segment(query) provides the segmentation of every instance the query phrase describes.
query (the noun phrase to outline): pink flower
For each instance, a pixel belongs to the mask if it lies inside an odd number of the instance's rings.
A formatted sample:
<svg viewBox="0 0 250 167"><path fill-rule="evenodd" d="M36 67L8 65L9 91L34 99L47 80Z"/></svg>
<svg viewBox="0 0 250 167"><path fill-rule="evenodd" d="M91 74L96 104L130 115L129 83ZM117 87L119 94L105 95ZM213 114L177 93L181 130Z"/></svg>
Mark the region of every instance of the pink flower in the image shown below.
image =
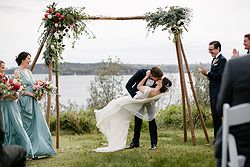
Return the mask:
<svg viewBox="0 0 250 167"><path fill-rule="evenodd" d="M54 15L59 18L60 16L60 12L59 14L58 12Z"/></svg>
<svg viewBox="0 0 250 167"><path fill-rule="evenodd" d="M48 14L49 15L47 12L45 15L44 13L44 17L47 18L48 18Z"/></svg>
<svg viewBox="0 0 250 167"><path fill-rule="evenodd" d="M48 11L47 9L47 13L52 13L53 11L52 7L51 9L50 7Z"/></svg>
<svg viewBox="0 0 250 167"><path fill-rule="evenodd" d="M13 80L11 79L9 79L9 83L12 84L13 82Z"/></svg>
<svg viewBox="0 0 250 167"><path fill-rule="evenodd" d="M60 18L63 19L66 17L62 14L61 16L60 14Z"/></svg>

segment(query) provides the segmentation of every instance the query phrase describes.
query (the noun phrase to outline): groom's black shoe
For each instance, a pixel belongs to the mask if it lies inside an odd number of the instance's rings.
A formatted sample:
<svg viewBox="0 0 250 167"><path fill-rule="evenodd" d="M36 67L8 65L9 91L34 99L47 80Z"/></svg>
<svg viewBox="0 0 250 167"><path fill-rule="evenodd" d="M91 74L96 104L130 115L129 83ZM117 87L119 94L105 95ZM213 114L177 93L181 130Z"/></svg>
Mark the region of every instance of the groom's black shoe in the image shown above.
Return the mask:
<svg viewBox="0 0 250 167"><path fill-rule="evenodd" d="M135 144L134 142L129 143L131 144L125 149L131 149L140 147L139 146L139 144Z"/></svg>
<svg viewBox="0 0 250 167"><path fill-rule="evenodd" d="M158 148L157 147L156 144L152 144L150 148L150 150L154 150Z"/></svg>

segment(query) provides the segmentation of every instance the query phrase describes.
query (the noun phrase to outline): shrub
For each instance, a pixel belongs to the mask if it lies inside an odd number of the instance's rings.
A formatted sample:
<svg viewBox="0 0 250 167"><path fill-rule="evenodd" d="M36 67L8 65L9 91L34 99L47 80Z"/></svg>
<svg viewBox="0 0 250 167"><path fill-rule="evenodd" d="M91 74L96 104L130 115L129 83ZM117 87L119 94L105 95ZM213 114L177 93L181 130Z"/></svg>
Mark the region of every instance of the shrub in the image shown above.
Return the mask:
<svg viewBox="0 0 250 167"><path fill-rule="evenodd" d="M72 111L62 112L60 116L60 129L64 131L64 132L73 133L78 133L76 134L85 133L92 133L97 130L96 129L95 123L96 124L93 111L89 110L85 111L84 110L80 110L78 111ZM52 132L56 130L56 115L52 115L51 117L50 124L50 129Z"/></svg>
<svg viewBox="0 0 250 167"><path fill-rule="evenodd" d="M183 115L182 106L180 105L170 105L170 106L160 111L160 112L156 119L157 119L158 126L159 128L164 127L168 127L170 126L182 128L183 126ZM196 128L201 128L201 125L198 113L196 110L197 109L192 109L192 111L193 121ZM209 108L205 108L206 112L204 112L203 117L206 118L205 121L206 127L212 127L211 115L208 113ZM187 127L189 127L189 120L188 111L187 114Z"/></svg>

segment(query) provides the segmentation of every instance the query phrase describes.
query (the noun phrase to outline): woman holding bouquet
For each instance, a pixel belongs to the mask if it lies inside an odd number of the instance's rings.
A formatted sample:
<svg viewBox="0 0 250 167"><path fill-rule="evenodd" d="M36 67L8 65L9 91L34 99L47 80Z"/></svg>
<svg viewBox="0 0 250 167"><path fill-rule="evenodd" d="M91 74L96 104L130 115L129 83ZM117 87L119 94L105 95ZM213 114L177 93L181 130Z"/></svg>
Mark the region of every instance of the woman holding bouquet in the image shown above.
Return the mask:
<svg viewBox="0 0 250 167"><path fill-rule="evenodd" d="M3 130L5 131L4 138L4 145L19 145L23 147L26 151L27 153L27 157L32 158L33 158L33 151L32 147L31 142L25 130L24 130L20 114L19 108L15 100L18 98L17 91L21 90L22 89L22 85L18 81L8 78L5 74L5 64L4 62L0 60L0 82L1 86L0 91L0 102L1 110L3 117Z"/></svg>
<svg viewBox="0 0 250 167"><path fill-rule="evenodd" d="M24 128L30 138L32 144L34 155L37 158L47 156L52 156L56 154L56 153L52 145L52 139L51 134L48 127L37 100L37 98L35 98L34 90L33 89L35 81L33 76L31 72L28 68L31 61L31 56L29 53L25 52L21 52L16 59L16 61L19 67L18 69L14 71L14 74L15 78L20 78L25 88L24 89L21 93L20 97L18 100L18 104L20 108L21 112L21 116L23 123Z"/></svg>

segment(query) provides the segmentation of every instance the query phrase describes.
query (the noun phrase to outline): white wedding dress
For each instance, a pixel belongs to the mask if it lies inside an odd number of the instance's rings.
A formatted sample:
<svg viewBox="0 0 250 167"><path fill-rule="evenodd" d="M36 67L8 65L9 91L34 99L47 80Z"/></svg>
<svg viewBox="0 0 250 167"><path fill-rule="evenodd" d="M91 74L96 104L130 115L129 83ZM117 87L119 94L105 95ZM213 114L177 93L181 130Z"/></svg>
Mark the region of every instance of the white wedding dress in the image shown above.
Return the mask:
<svg viewBox="0 0 250 167"><path fill-rule="evenodd" d="M133 99L131 96L127 96L121 97L117 99L112 100L109 104L102 109L94 111L95 113L97 123L96 125L99 130L104 134L107 139L108 143L107 147L98 148L93 151L100 152L112 152L124 149L126 147L126 143L128 131L132 115L135 115L142 119L151 120L155 118L158 112L161 108L163 102L159 100L164 94L161 94L152 98L147 98L151 89L151 88L146 86L144 92L145 93L137 92L137 99ZM151 107L147 111L143 105L150 103Z"/></svg>

